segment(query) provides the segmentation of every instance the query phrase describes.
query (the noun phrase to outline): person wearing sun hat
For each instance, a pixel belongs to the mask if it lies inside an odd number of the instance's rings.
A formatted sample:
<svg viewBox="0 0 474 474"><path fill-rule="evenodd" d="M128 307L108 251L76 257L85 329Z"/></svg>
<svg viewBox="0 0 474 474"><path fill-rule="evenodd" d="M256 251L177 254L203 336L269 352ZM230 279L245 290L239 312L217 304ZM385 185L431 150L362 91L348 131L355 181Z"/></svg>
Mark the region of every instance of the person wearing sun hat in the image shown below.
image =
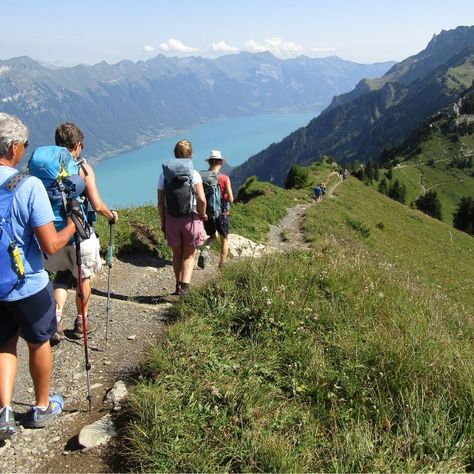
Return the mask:
<svg viewBox="0 0 474 474"><path fill-rule="evenodd" d="M205 268L207 258L209 254L210 245L220 236L221 246L219 269L226 263L228 252L228 237L230 226L230 204L234 201L230 177L220 172L221 168L227 160L222 156L221 151L217 150L211 150L209 157L205 160L209 165L208 171L217 175L218 179L218 183L221 193L221 211L218 217L208 216L207 221L204 221L204 228L208 237L200 254L198 260L198 267Z"/></svg>

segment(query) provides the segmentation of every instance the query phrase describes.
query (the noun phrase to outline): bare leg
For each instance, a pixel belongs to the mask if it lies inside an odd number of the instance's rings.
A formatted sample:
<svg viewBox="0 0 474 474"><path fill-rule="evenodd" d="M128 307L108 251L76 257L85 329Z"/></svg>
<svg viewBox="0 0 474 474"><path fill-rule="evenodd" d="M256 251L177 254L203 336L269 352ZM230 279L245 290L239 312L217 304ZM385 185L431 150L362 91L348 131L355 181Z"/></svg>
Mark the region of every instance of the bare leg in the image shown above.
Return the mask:
<svg viewBox="0 0 474 474"><path fill-rule="evenodd" d="M11 406L12 399L17 367L17 349L18 335L16 335L0 348L0 407Z"/></svg>
<svg viewBox="0 0 474 474"><path fill-rule="evenodd" d="M175 274L175 278L177 283L181 281L180 276L181 278L181 268L182 266L183 252L181 244L180 246L172 248L173 254L173 269Z"/></svg>
<svg viewBox="0 0 474 474"><path fill-rule="evenodd" d="M87 278L83 278L82 285L84 302L85 314L86 318L88 314L88 310L89 302L91 294L91 278L89 277ZM81 300L78 289L76 291L76 302L77 314L82 314L82 309Z"/></svg>
<svg viewBox="0 0 474 474"><path fill-rule="evenodd" d="M54 298L56 302L58 311L62 312L67 300L68 294L68 293L67 289L63 288L55 288L54 291Z"/></svg>
<svg viewBox="0 0 474 474"><path fill-rule="evenodd" d="M180 280L181 282L189 284L191 280L194 264L195 248L189 245L183 247L182 261L180 275Z"/></svg>
<svg viewBox="0 0 474 474"><path fill-rule="evenodd" d="M223 266L226 262L228 254L228 240L227 236L221 236L221 250L219 266Z"/></svg>
<svg viewBox="0 0 474 474"><path fill-rule="evenodd" d="M45 407L49 405L49 395L52 372L52 353L49 341L37 344L27 342L30 356L29 359L30 373L34 384L36 399L36 403L38 406Z"/></svg>

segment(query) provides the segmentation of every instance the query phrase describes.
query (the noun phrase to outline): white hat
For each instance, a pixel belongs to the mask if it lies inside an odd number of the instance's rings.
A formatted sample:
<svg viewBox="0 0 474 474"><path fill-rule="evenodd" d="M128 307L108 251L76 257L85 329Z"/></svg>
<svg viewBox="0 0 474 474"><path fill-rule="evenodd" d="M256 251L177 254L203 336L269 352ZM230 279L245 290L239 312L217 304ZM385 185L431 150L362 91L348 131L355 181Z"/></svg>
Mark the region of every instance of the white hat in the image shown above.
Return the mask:
<svg viewBox="0 0 474 474"><path fill-rule="evenodd" d="M225 162L226 160L223 156L222 158L221 152L218 150L212 150L209 156L205 161L209 162L211 160L220 160Z"/></svg>

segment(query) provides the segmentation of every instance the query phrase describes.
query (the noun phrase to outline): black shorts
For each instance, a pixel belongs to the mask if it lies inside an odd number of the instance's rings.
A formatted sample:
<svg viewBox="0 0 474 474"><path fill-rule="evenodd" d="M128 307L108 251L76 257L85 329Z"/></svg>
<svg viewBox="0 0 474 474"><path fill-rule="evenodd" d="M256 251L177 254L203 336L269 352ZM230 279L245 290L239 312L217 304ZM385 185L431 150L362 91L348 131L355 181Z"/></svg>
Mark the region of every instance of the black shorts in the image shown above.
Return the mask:
<svg viewBox="0 0 474 474"><path fill-rule="evenodd" d="M23 338L28 342L39 344L47 341L57 332L56 309L56 304L53 295L52 285L49 283L44 289L29 297L15 301L0 301L0 346L4 345L21 330Z"/></svg>
<svg viewBox="0 0 474 474"><path fill-rule="evenodd" d="M208 236L213 236L216 232L223 237L227 237L229 233L230 223L230 218L228 214L222 214L217 218L209 217L207 221L204 221L204 227L206 232Z"/></svg>

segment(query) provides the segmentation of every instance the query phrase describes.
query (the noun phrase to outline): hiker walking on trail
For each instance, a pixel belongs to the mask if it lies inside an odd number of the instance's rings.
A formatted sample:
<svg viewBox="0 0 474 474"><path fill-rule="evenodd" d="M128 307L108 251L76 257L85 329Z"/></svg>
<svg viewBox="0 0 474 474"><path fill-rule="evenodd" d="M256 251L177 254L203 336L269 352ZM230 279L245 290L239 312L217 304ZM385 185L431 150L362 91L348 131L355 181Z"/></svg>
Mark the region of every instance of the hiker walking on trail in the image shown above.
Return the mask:
<svg viewBox="0 0 474 474"><path fill-rule="evenodd" d="M206 160L209 165L209 170L201 173L204 190L207 202L207 210L208 220L204 222L204 227L208 237L198 259L198 267L205 268L206 260L209 254L210 247L215 240L220 236L221 242L221 247L219 269L226 263L228 252L228 237L230 225L230 204L234 201L230 179L227 175L220 173L221 168L226 161L222 156L220 151L214 149Z"/></svg>
<svg viewBox="0 0 474 474"><path fill-rule="evenodd" d="M313 192L313 196L316 202L320 202L322 199L322 193L321 184L319 184L314 188Z"/></svg>
<svg viewBox="0 0 474 474"><path fill-rule="evenodd" d="M194 265L195 249L203 244L205 237L203 221L207 220L206 209L206 201L201 176L193 167L192 160L193 151L191 142L187 140L181 140L175 145L174 152L175 158L167 161L161 166L163 170L158 181L158 207L162 230L173 253L173 265L176 281L174 295L184 296L188 293Z"/></svg>
<svg viewBox="0 0 474 474"><path fill-rule="evenodd" d="M110 209L102 200L100 196L93 169L81 156L84 146L84 134L74 123L62 123L55 131L55 142L57 146L66 148L78 164L78 173L85 181L85 190L84 194L91 206L87 213L88 223L92 226L95 221L95 213L98 213L114 224L119 217L116 211ZM100 246L98 238L92 228L90 237L80 243L81 256L82 294L76 289L76 304L77 314L74 324L73 334L77 338L83 337L82 308L84 308L87 332L95 331L96 325L89 317L88 310L91 291L91 278L93 274L100 271L102 266L99 252ZM71 241L66 247L54 255L46 255L44 263L47 272L56 272L54 283L54 295L57 306L58 331L55 337L57 343L64 336L62 316L63 309L66 303L71 276L78 277L78 268L76 264L76 251L75 242ZM63 224L57 219L55 223L58 229Z"/></svg>
<svg viewBox="0 0 474 474"><path fill-rule="evenodd" d="M54 215L45 189L41 181L34 177L19 173L15 168L19 163L28 145L28 129L17 117L4 113L0 113L0 331L0 440L8 439L16 432L16 425L11 406L17 367L17 344L20 333L26 341L29 352L29 367L35 390L36 404L27 414L25 424L30 427L43 427L60 414L64 403L60 395L50 395L52 368L51 336L56 332L55 304L51 284L42 264L41 252L54 253L67 244L75 231L74 223L68 218L63 229L57 233L54 224Z"/></svg>

